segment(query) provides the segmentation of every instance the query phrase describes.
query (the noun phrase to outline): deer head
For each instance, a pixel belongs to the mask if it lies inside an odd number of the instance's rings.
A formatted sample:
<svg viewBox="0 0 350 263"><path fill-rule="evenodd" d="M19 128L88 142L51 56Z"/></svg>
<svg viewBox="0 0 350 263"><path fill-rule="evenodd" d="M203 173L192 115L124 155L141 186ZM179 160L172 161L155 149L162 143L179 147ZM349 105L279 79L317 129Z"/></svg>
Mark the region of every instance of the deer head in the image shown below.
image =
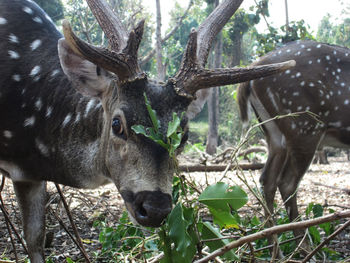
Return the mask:
<svg viewBox="0 0 350 263"><path fill-rule="evenodd" d="M144 21L140 22L135 29L128 34L119 19L103 0L87 0L87 2L109 40L109 49L90 45L76 36L67 21L63 22L64 38L60 39L58 46L62 68L78 91L88 96L96 97L101 100L103 108L103 123L98 164L102 173L106 175L115 183L123 198L130 214L139 223L146 226L159 226L170 211L172 206L171 196L172 182L174 167L167 151L157 143L140 134L136 134L131 127L135 125L142 125L146 127L152 127L152 123L145 104L144 94L148 98L160 121L160 132L165 139L168 124L172 119L173 113L181 115L195 98L196 91L214 86L232 84L272 74L286 69L294 65L294 61L272 65L247 68L219 69L209 70L204 68L212 42L217 34L239 6L242 0L235 1L229 0L223 1L201 25L197 30L192 29L179 72L164 84L149 80L138 64L137 52L142 38ZM181 146L187 141L187 117L181 120L181 127L185 131L182 139Z"/></svg>

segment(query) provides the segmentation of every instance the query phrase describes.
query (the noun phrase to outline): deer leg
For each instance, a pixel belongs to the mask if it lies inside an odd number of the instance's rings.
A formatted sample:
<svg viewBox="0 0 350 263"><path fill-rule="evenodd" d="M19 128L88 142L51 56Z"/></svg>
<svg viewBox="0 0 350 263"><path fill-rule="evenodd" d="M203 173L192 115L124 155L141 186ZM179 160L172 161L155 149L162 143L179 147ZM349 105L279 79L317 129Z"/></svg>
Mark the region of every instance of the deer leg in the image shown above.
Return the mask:
<svg viewBox="0 0 350 263"><path fill-rule="evenodd" d="M24 235L27 246L29 257L32 263L41 263L45 262L44 252L45 222L45 215L46 193L46 182L14 182L13 184L21 212Z"/></svg>
<svg viewBox="0 0 350 263"><path fill-rule="evenodd" d="M267 207L270 211L265 211L267 217L273 213L273 204L277 187L277 179L284 166L287 153L285 149L281 148L272 148L272 146L269 150L269 155L267 160L260 178L260 183L263 189L263 193L266 201Z"/></svg>
<svg viewBox="0 0 350 263"><path fill-rule="evenodd" d="M275 195L277 188L277 179L279 175L283 168L287 154L286 149L281 145L272 145L270 142L269 147L269 153L268 158L263 170L262 174L260 178L260 183L263 189L263 193L265 198L268 211L265 208L265 215L268 220L266 225L273 226L274 224L273 219L271 216L273 213L273 206ZM271 253L277 253L273 255L274 257L278 255L281 259L283 256L281 251L275 247L273 250L271 248ZM277 245L278 241L277 236L269 237L268 238L269 243Z"/></svg>
<svg viewBox="0 0 350 263"><path fill-rule="evenodd" d="M297 219L299 215L298 211L297 202L297 188L302 178L309 166L312 161L313 157L313 151L308 153L302 153L288 155L287 161L282 175L279 179L278 186L288 214L289 218L291 222ZM309 242L304 242L301 247L307 251L310 251ZM294 230L293 232L295 236L303 235L305 231L301 230ZM298 156L293 158L292 156Z"/></svg>

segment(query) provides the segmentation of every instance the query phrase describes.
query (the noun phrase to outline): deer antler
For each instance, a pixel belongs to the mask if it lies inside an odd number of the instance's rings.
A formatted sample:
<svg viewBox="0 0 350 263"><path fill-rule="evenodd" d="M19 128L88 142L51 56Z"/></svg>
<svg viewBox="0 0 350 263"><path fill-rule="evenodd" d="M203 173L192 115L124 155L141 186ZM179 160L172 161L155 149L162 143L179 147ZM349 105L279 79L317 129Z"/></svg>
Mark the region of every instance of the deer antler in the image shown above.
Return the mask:
<svg viewBox="0 0 350 263"><path fill-rule="evenodd" d="M213 40L241 4L243 0L225 0L214 10L198 28L198 32L193 29L190 34L186 49L182 59L181 67L175 76L168 81L174 85L175 89L179 95L193 98L196 91L201 89L224 85L233 84L246 81L253 79L270 75L283 71L296 65L294 60L281 63L256 67L219 69L214 69L210 70L204 68L207 61L208 56Z"/></svg>
<svg viewBox="0 0 350 263"><path fill-rule="evenodd" d="M120 20L107 4L107 3L102 0L86 0L89 6L109 41L110 49L108 49L91 45L77 37L72 30L68 21L64 20L63 23L63 32L66 40L75 53L88 60L105 69L115 73L118 77L120 81L126 80L138 75L141 71L138 64L137 56L137 52L143 35L144 21L139 22L135 29L130 32L129 36Z"/></svg>

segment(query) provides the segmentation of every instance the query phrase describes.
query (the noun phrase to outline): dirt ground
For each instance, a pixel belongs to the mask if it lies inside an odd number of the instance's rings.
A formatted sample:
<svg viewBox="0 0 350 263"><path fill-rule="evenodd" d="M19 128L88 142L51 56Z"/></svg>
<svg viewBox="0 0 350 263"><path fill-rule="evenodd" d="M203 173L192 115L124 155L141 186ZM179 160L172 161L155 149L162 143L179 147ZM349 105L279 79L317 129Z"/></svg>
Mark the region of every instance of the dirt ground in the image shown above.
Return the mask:
<svg viewBox="0 0 350 263"><path fill-rule="evenodd" d="M107 218L109 222L114 222L117 224L119 217L124 209L121 197L113 185L109 185L95 190L80 190L67 187L62 187L63 190L82 239L85 241L85 248L90 255L99 248L98 237L98 230L92 226L94 221L98 218ZM350 197L344 190L329 188L332 187L350 189L350 163L345 156L329 158L330 164L326 165L313 164L299 186L298 201L299 207L302 213L310 202L318 203L338 211L350 209ZM49 204L47 210L47 228L48 232L52 233L52 242L49 247L45 250L46 256L52 255L53 262L64 262L65 257L79 258L79 251L71 240L66 232L59 224L56 218L57 216L62 219L68 227L69 223L54 185L49 183L48 188L50 195ZM2 197L12 222L16 227L21 236L20 216L13 190L12 183L7 179L2 193ZM10 237L6 227L5 221L2 213L0 211L0 259L6 258L14 260L13 250ZM199 188L204 187L207 181L213 183L222 177L222 173L216 173L212 172L207 174L201 173L197 173L185 174L188 178L192 178L197 184ZM350 255L350 230L348 229L339 235L336 241L332 245L334 249L348 256ZM230 185L237 184L248 191L246 186L238 179L235 172L229 172L225 179ZM258 186L259 171L245 172L246 177L252 187ZM257 209L258 205L254 197L250 195L248 206ZM16 245L19 258L23 259L25 255L21 246L18 244ZM281 205L280 197L278 194L276 200Z"/></svg>

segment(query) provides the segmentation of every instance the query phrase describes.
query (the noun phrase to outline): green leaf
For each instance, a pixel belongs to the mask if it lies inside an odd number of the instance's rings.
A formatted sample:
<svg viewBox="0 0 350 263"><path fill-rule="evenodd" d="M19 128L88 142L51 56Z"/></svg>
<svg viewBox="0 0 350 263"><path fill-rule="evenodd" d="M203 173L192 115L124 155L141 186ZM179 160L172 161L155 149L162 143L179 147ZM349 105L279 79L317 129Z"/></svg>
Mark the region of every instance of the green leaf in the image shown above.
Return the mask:
<svg viewBox="0 0 350 263"><path fill-rule="evenodd" d="M201 235L202 239L206 240L207 239L221 238L223 237L220 233L218 229L214 227L208 222L203 222L201 228ZM219 240L204 242L209 248L211 252L228 244L230 240L224 239L219 239ZM223 256L225 259L233 261L234 260L238 260L238 258L232 250L227 251Z"/></svg>
<svg viewBox="0 0 350 263"><path fill-rule="evenodd" d="M315 218L320 217L323 215L323 207L319 204L315 204L312 209L313 213Z"/></svg>
<svg viewBox="0 0 350 263"><path fill-rule="evenodd" d="M237 222L231 213L231 209L237 210L246 204L248 199L247 195L240 187L236 186L230 187L226 184L221 182L219 182L214 185L208 186L202 193L199 197L198 201L208 206L210 211L214 218L214 222L220 225L220 227L231 228L238 228Z"/></svg>
<svg viewBox="0 0 350 263"><path fill-rule="evenodd" d="M173 119L172 121L168 123L167 136L168 138L172 136L175 132L175 135L177 131L180 126L180 119L174 111L173 114Z"/></svg>
<svg viewBox="0 0 350 263"><path fill-rule="evenodd" d="M147 137L148 137L148 136L144 127L145 126L139 125L134 125L130 128L137 134L141 134Z"/></svg>
<svg viewBox="0 0 350 263"><path fill-rule="evenodd" d="M192 260L196 250L195 245L189 233L188 232L188 228L191 223L184 218L184 212L183 207L181 203L178 203L169 215L168 220L169 236L175 245L175 251L178 253L173 253L177 259L173 262L192 262Z"/></svg>
<svg viewBox="0 0 350 263"><path fill-rule="evenodd" d="M150 117L154 128L156 133L158 133L160 125L160 122L157 117L156 112L157 111L153 110L148 99L146 95L146 93L144 93L145 103Z"/></svg>
<svg viewBox="0 0 350 263"><path fill-rule="evenodd" d="M321 239L321 238L320 234L318 230L315 226L312 226L308 228L308 230L311 236L313 241L316 245L320 243Z"/></svg>
<svg viewBox="0 0 350 263"><path fill-rule="evenodd" d="M225 210L229 209L229 204L233 209L237 210L242 207L247 203L248 199L247 195L240 187L236 186L230 187L226 184L222 182L219 182L214 185L211 185L206 188L199 197L199 201L207 205L216 209L220 209Z"/></svg>

